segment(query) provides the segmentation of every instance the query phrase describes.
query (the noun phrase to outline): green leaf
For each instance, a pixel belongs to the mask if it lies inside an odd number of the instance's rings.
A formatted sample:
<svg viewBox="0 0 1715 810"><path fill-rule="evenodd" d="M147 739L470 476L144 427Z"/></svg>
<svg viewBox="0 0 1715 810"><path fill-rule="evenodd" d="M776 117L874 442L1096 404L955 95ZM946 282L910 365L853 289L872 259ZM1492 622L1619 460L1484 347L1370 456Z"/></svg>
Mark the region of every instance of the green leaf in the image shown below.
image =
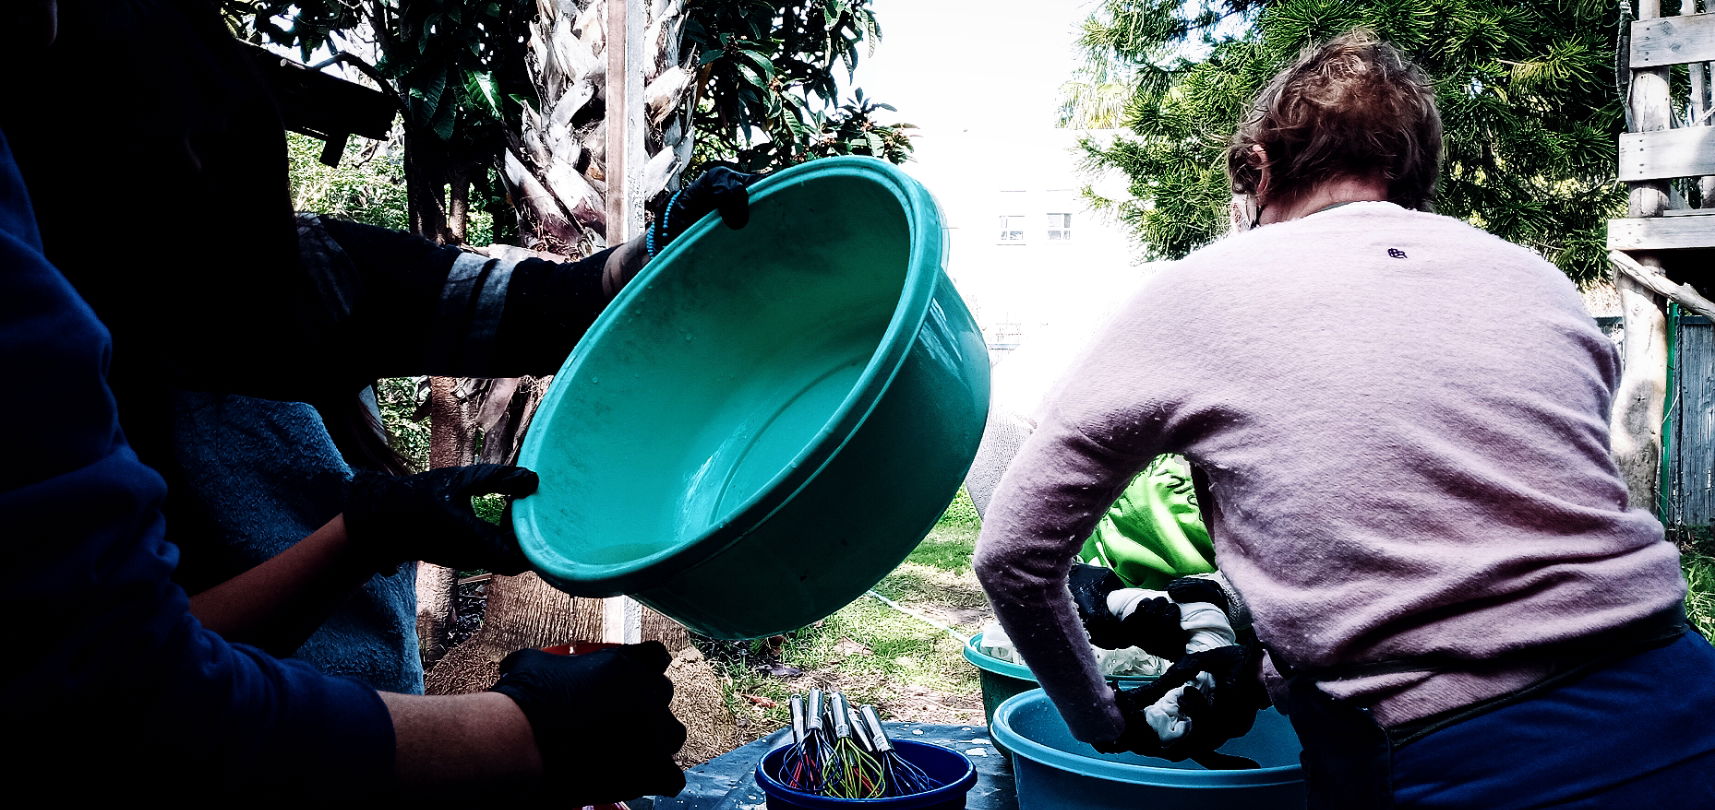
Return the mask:
<svg viewBox="0 0 1715 810"><path fill-rule="evenodd" d="M766 54L756 50L746 49L740 49L737 53L739 57L755 67L771 80L775 74L775 66Z"/></svg>
<svg viewBox="0 0 1715 810"><path fill-rule="evenodd" d="M458 106L454 103L445 103L440 106L435 117L431 123L431 127L435 134L444 142L452 139L457 117Z"/></svg>
<svg viewBox="0 0 1715 810"><path fill-rule="evenodd" d="M469 74L480 93L479 97L485 100L488 112L496 115L500 114L500 105L494 78L491 73L473 72Z"/></svg>

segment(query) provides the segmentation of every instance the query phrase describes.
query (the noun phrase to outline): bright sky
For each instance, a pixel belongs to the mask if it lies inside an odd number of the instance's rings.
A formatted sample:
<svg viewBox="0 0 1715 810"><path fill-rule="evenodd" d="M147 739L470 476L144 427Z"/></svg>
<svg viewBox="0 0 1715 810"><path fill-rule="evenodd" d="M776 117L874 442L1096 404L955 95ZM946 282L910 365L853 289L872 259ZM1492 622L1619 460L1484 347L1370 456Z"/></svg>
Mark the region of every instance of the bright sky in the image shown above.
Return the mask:
<svg viewBox="0 0 1715 810"><path fill-rule="evenodd" d="M1069 78L1077 62L1075 43L1078 26L1096 4L1092 0L873 0L883 37L873 56L860 62L856 81L868 94L899 107L901 118L920 125L931 138L936 132L983 127L1052 126L1059 85Z"/></svg>
<svg viewBox="0 0 1715 810"><path fill-rule="evenodd" d="M999 213L1022 213L1039 226L1044 211L1081 209L1039 197L1004 212L1003 193L1015 189L1070 198L1089 180L1078 173L1073 148L1080 133L1055 128L1060 89L1083 59L1076 43L1080 26L1098 0L873 0L883 39L872 56L860 61L854 84L876 99L898 107L897 117L877 116L918 125L915 157L903 167L937 197L953 236L948 271L985 326L1014 321L1025 327L1063 319L1065 312L1090 313L1093 301L1115 301L1141 277L1124 230L1087 213L1078 214L1076 242L1057 248L1033 242L1029 250L996 245Z"/></svg>

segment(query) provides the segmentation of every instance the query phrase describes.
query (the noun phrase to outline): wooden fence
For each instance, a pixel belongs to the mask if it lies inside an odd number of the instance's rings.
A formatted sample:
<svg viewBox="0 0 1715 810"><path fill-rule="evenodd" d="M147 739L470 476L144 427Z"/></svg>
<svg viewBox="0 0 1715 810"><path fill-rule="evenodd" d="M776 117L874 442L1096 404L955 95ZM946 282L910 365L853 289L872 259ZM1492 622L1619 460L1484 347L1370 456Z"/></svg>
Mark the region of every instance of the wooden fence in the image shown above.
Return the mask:
<svg viewBox="0 0 1715 810"><path fill-rule="evenodd" d="M1661 500L1656 509L1666 524L1682 526L1715 526L1715 324L1703 316L1678 317L1676 329L1670 322L1671 363L1662 434L1666 462L1663 466ZM1605 331L1617 338L1624 329L1620 318L1598 318Z"/></svg>

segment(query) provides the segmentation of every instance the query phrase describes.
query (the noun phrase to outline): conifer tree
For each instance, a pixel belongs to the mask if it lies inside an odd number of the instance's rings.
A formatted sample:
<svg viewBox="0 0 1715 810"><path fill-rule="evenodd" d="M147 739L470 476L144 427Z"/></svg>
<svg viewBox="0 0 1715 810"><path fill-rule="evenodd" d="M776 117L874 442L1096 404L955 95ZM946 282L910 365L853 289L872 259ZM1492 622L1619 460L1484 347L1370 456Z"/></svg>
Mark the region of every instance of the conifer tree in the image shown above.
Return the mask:
<svg viewBox="0 0 1715 810"><path fill-rule="evenodd" d="M1605 275L1605 219L1624 214L1625 191L1616 181L1616 136L1625 128L1614 68L1618 33L1630 15L1624 6L1598 0L1558 0L1529 4L1474 0L1105 0L1085 23L1081 41L1092 61L1085 76L1123 77L1133 88L1118 138L1084 142L1091 169L1118 169L1130 177L1132 200L1104 202L1131 228L1153 258L1177 258L1224 233L1230 196L1222 150L1248 105L1267 81L1308 47L1358 27L1367 27L1423 67L1434 81L1446 135L1446 154L1435 209L1537 250L1577 282L1587 283ZM1074 100L1088 85L1073 81L1063 124L1088 126Z"/></svg>

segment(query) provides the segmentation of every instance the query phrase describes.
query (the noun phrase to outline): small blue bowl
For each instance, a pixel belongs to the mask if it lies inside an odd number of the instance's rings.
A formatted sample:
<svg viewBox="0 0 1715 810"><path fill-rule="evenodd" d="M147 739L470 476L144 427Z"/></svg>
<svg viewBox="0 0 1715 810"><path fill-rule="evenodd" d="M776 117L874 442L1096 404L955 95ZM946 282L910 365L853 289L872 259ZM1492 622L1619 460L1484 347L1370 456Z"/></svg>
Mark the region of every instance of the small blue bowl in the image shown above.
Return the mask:
<svg viewBox="0 0 1715 810"><path fill-rule="evenodd" d="M871 799L842 799L805 793L786 786L771 775L778 770L790 745L779 747L767 754L756 766L755 779L766 795L769 810L804 808L811 810L829 810L833 808L886 808L890 810L960 810L965 807L967 794L977 781L976 768L964 754L939 746L912 740L894 740L894 745L900 755L926 772L929 776L942 784L933 790L909 796Z"/></svg>
<svg viewBox="0 0 1715 810"><path fill-rule="evenodd" d="M1299 759L1300 744L1288 720L1271 708L1259 713L1251 732L1222 746L1221 752L1252 758L1262 767L1248 770L1210 770L1189 761L1176 762L1134 754L1103 754L1073 737L1064 720L1043 691L1036 689L1013 697L997 708L990 731L995 742L1010 748L1020 810L1048 809L1057 810L1282 810L1305 807L1306 795Z"/></svg>

